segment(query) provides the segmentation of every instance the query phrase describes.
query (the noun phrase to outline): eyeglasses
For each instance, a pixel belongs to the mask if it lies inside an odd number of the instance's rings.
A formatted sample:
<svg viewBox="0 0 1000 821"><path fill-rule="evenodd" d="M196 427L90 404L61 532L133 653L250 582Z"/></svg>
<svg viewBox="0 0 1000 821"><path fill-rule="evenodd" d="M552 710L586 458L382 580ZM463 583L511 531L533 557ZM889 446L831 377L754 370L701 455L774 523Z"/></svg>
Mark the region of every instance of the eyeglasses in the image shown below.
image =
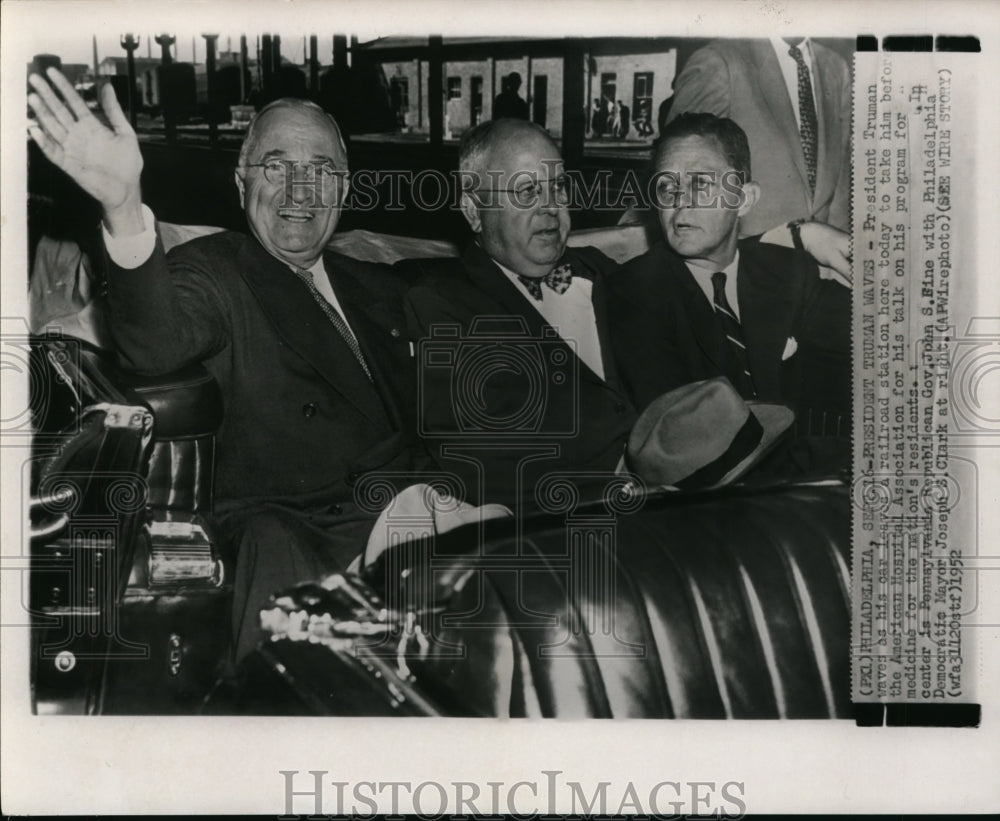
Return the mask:
<svg viewBox="0 0 1000 821"><path fill-rule="evenodd" d="M671 209L683 207L716 207L721 203L724 207L731 208L739 207L742 201L741 195L743 186L747 183L746 174L734 170L721 173L715 172L660 172L655 183L656 207Z"/></svg>
<svg viewBox="0 0 1000 821"><path fill-rule="evenodd" d="M572 188L570 178L562 176L550 181L544 181L528 182L513 189L505 188L482 188L473 193L477 195L482 192L506 192L516 205L523 207L534 207L541 199L543 190L548 190L550 200L561 206L569 205L572 197Z"/></svg>
<svg viewBox="0 0 1000 821"><path fill-rule="evenodd" d="M338 178L348 176L349 171L337 169L329 162L306 162L274 159L264 163L246 163L243 168L262 168L265 178L269 183L284 186L288 170L298 168L313 169L305 173L305 182L311 182L318 178L325 184L331 183Z"/></svg>

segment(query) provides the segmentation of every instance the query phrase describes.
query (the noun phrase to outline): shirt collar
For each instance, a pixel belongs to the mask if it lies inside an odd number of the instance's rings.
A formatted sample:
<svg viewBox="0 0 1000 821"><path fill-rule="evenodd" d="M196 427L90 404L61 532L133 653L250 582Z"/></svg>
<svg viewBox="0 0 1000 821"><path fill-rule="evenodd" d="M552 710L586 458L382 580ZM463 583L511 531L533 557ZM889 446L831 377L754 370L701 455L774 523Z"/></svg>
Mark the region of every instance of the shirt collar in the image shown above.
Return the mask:
<svg viewBox="0 0 1000 821"><path fill-rule="evenodd" d="M710 279L711 275L719 271L719 268L708 263L700 261L688 260L684 261L693 274L702 274ZM727 274L727 278L731 278L736 276L738 270L739 256L739 249L737 248L733 259L730 264L720 270Z"/></svg>
<svg viewBox="0 0 1000 821"><path fill-rule="evenodd" d="M325 276L326 273L322 255L321 255L314 264L314 265L307 269L303 269L296 266L285 263L290 269L296 272L302 270L306 270L311 273L314 281Z"/></svg>
<svg viewBox="0 0 1000 821"><path fill-rule="evenodd" d="M520 276L518 274L491 257L490 259L505 273L508 277L516 279Z"/></svg>
<svg viewBox="0 0 1000 821"><path fill-rule="evenodd" d="M782 37L769 37L770 41L778 56L791 59L789 53L790 46ZM798 47L807 61L811 60L811 41L809 37L805 37L802 41L798 43Z"/></svg>

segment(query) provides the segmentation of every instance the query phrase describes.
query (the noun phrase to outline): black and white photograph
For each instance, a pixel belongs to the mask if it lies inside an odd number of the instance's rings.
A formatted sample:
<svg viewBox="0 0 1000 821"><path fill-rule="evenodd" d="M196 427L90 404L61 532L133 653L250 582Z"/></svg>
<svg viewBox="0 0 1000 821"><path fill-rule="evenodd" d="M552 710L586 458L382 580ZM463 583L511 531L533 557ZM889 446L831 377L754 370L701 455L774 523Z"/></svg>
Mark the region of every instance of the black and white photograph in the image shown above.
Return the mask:
<svg viewBox="0 0 1000 821"><path fill-rule="evenodd" d="M992 77L1000 67L1000 15L986 3L935 4L849 4L665 2L162 4L51 2L5 4L3 51L3 597L3 809L12 812L259 812L284 814L611 813L740 817L756 812L983 810L995 801L997 645L1000 623L996 457L1000 431L1000 300L986 268L1000 250L989 180L999 173ZM68 773L64 797L45 787L42 762Z"/></svg>

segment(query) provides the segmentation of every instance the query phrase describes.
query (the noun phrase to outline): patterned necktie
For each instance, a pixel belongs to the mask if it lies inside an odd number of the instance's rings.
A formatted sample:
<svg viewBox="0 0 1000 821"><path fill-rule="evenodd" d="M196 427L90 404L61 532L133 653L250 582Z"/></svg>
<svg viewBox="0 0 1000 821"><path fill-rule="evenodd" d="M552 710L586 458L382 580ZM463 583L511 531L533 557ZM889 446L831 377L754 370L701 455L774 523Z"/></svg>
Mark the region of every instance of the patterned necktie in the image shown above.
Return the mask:
<svg viewBox="0 0 1000 821"><path fill-rule="evenodd" d="M310 271L294 268L295 272L303 282L318 305L334 326L346 343L371 382L372 376L363 356L358 342L344 319L336 309L322 295L315 286L313 275Z"/></svg>
<svg viewBox="0 0 1000 821"><path fill-rule="evenodd" d="M798 89L800 124L800 134L811 194L815 192L817 156L818 124L809 70L801 51L798 46L791 46L788 53L796 61L798 73Z"/></svg>
<svg viewBox="0 0 1000 821"><path fill-rule="evenodd" d="M566 292L570 286L574 274L570 265L566 263L555 268L543 277L535 278L517 275L519 280L523 283L535 300L542 301L543 297L541 289L542 282L555 293L560 295Z"/></svg>
<svg viewBox="0 0 1000 821"><path fill-rule="evenodd" d="M734 381L734 387L747 399L756 398L756 392L749 366L749 362L741 325L726 297L725 290L727 275L723 272L717 272L712 275L714 311L722 331L727 340L729 351L736 365L737 380Z"/></svg>

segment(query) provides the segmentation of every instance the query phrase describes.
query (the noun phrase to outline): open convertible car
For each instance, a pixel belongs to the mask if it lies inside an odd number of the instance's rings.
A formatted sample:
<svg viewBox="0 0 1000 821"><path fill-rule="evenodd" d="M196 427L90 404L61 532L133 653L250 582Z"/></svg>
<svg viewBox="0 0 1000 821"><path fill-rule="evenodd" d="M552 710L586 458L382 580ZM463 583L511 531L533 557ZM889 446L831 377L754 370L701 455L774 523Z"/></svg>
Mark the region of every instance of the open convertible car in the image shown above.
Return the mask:
<svg viewBox="0 0 1000 821"><path fill-rule="evenodd" d="M237 670L229 662L232 557L222 554L211 529L214 436L224 410L216 383L199 365L166 377L142 378L119 371L113 354L56 333L32 338L32 388L36 430L31 468L32 707L44 714L234 714L740 718L849 717L849 492L838 476L809 483L782 482L697 493L639 494L619 477L609 476L601 501L581 502L567 477L552 477L541 514L466 525L436 538L409 531L401 519L389 549L363 571L307 581L292 590L279 590L261 617L266 638Z"/></svg>

